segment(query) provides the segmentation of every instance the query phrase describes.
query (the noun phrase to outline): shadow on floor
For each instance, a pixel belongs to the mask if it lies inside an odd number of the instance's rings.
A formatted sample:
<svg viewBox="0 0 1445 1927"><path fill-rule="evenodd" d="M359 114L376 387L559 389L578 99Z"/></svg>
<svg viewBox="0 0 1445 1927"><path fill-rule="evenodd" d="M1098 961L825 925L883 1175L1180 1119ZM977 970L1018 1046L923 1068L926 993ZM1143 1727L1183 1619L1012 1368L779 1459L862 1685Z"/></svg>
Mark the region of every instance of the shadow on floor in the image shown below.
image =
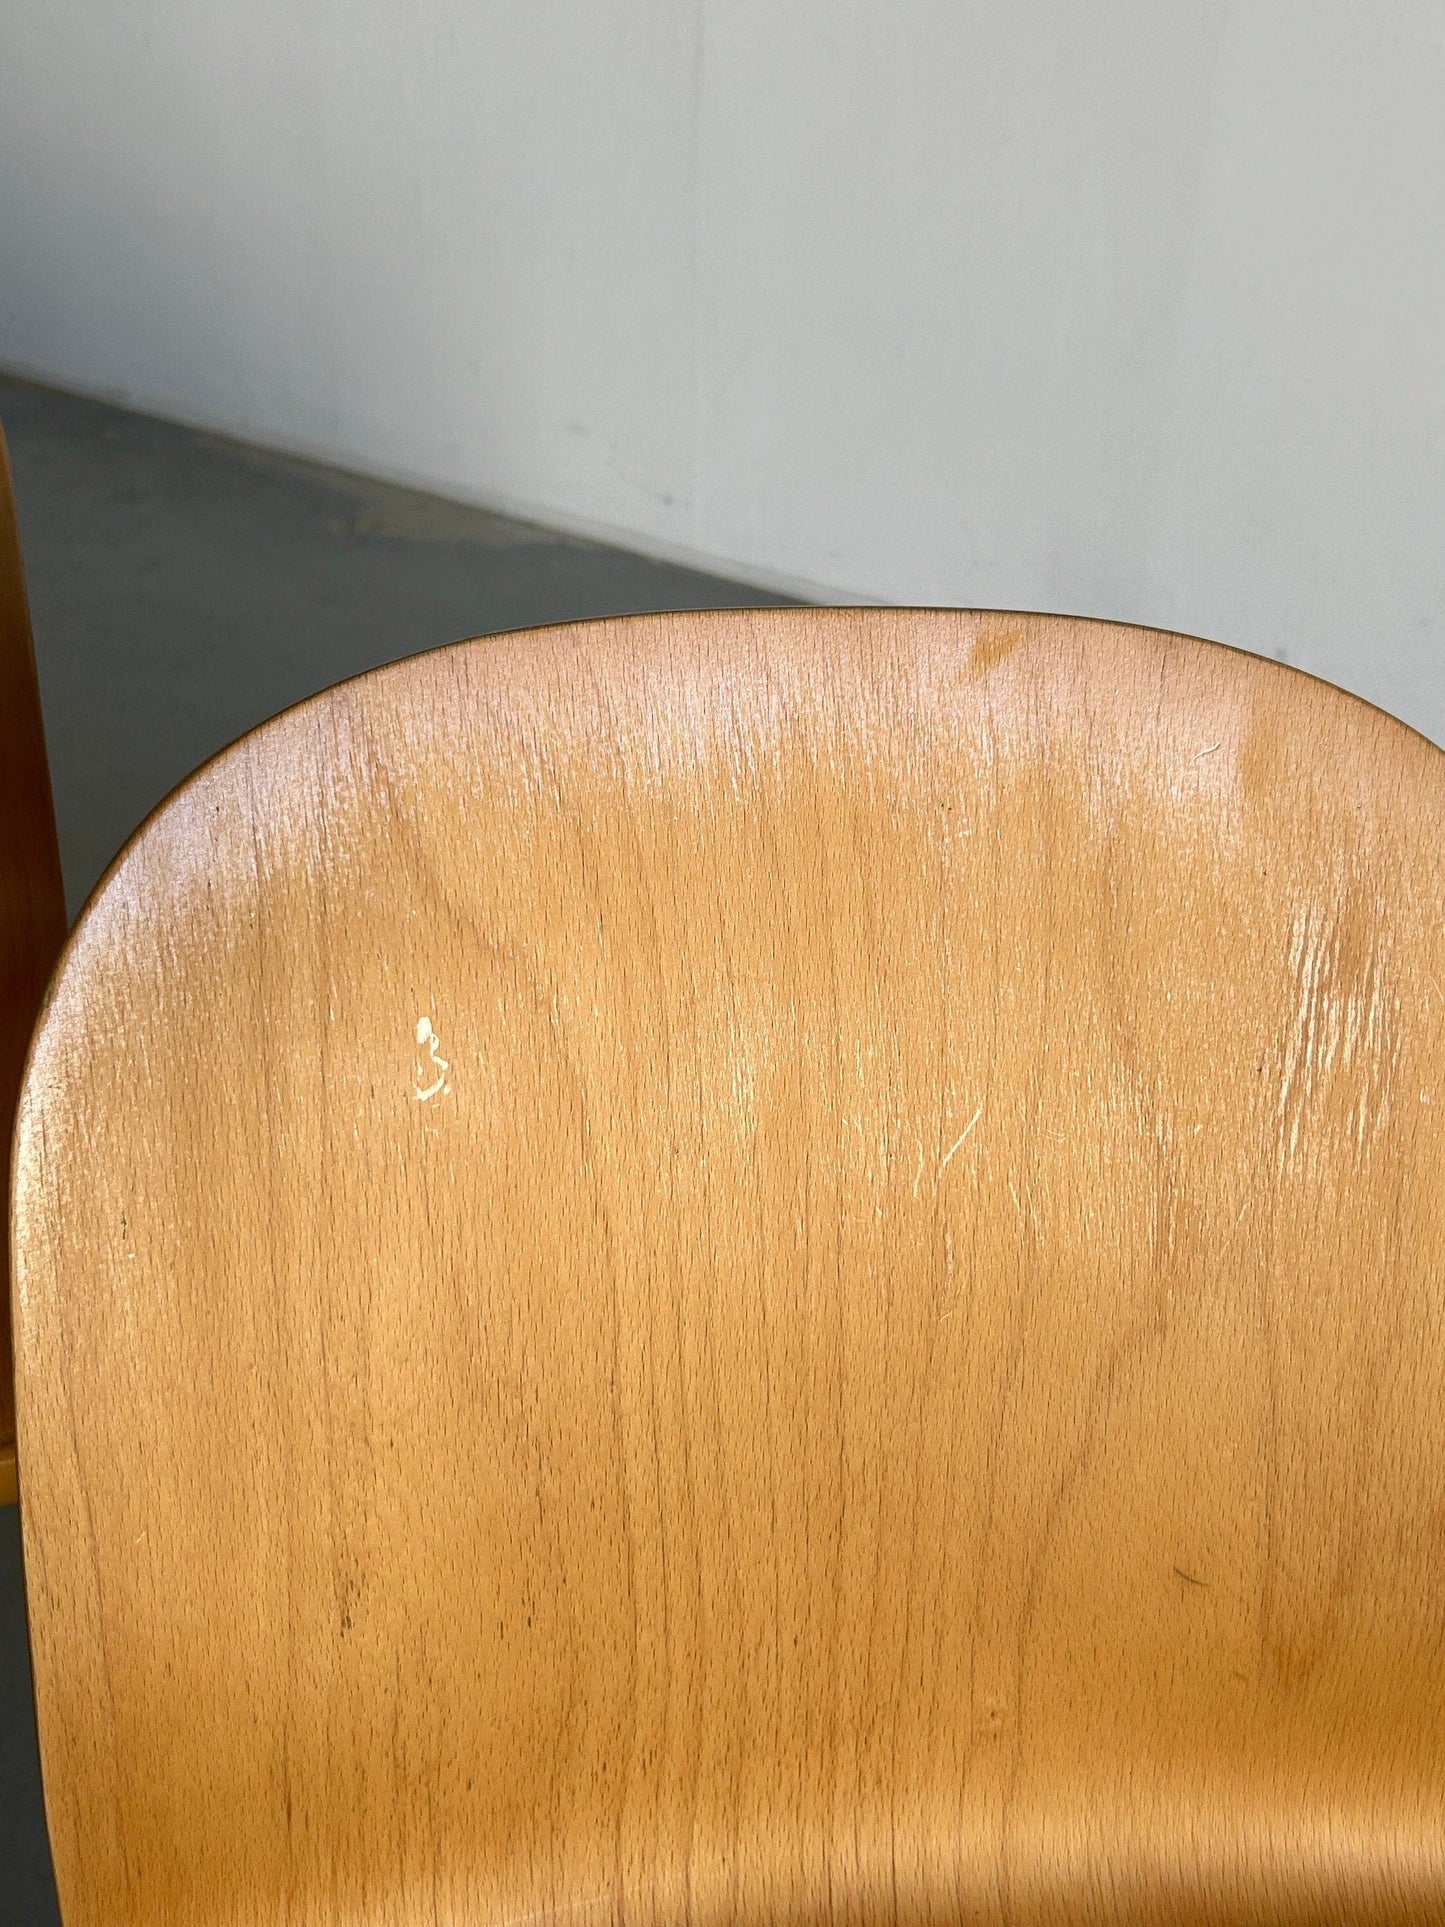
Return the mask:
<svg viewBox="0 0 1445 1927"><path fill-rule="evenodd" d="M18 1510L12 1506L0 1508L0 1927L53 1927L60 1919L54 1891L42 1803L25 1620Z"/></svg>

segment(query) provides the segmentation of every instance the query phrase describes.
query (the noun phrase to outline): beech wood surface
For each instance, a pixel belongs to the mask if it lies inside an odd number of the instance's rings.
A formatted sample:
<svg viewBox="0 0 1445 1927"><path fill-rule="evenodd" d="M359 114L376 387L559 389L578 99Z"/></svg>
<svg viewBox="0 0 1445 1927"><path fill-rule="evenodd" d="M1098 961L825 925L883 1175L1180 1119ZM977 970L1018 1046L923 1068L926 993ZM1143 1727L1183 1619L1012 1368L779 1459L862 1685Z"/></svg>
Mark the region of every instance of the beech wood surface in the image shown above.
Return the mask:
<svg viewBox="0 0 1445 1927"><path fill-rule="evenodd" d="M1444 756L1398 722L1295 671L1190 639L1087 622L967 613L784 610L627 619L470 642L370 674L272 721L197 774L144 829L87 910L50 994L22 1100L14 1216L23 1524L47 1809L67 1924L1002 1923L1366 1927L1445 1920Z"/></svg>
<svg viewBox="0 0 1445 1927"><path fill-rule="evenodd" d="M25 1055L46 980L58 954L66 929L65 908L28 610L7 448L0 428L0 1175L7 1199L11 1129ZM15 1424L9 1306L8 1247L0 1253L0 1504L13 1503L16 1495Z"/></svg>

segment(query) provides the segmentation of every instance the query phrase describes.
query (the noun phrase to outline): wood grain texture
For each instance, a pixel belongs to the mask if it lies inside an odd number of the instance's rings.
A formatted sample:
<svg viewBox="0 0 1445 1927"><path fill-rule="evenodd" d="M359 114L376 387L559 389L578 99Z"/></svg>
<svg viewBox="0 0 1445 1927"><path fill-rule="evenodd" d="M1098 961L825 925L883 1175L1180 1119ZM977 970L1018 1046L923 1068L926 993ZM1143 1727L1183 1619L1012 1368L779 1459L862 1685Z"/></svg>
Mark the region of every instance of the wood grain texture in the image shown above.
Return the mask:
<svg viewBox="0 0 1445 1927"><path fill-rule="evenodd" d="M22 1101L15 1210L23 1517L47 1805L66 1922L85 1923L1190 1923L1414 1923L1445 1919L1445 1358L1442 1329L1445 757L1399 724L1295 671L1176 636L1059 620L946 613L792 610L634 619L474 642L374 673L272 722L197 775L148 825L85 915L50 997Z"/></svg>
<svg viewBox="0 0 1445 1927"><path fill-rule="evenodd" d="M66 926L63 890L8 452L0 429L0 1175L7 1198L11 1126L26 1051L46 980L60 949ZM15 1429L7 1251L0 1253L0 1504L15 1502Z"/></svg>

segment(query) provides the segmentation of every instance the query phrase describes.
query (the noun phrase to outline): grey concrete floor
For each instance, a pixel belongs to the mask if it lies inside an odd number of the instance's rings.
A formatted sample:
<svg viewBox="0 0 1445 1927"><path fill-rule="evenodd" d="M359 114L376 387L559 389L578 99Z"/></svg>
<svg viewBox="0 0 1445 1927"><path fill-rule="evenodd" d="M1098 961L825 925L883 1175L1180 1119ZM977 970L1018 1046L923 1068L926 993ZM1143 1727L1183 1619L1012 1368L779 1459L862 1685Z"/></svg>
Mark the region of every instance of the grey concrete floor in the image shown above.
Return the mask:
<svg viewBox="0 0 1445 1927"><path fill-rule="evenodd" d="M264 453L0 375L0 417L10 444L67 890L73 916L127 836L180 779L212 753L276 711L344 677L449 640L539 623L644 610L768 604L782 600L736 584L429 497ZM45 1836L31 1698L17 1513L0 1510L0 1927L43 1927L58 1920Z"/></svg>
<svg viewBox="0 0 1445 1927"><path fill-rule="evenodd" d="M68 894L73 914L125 837L180 779L247 728L323 687L387 661L460 638L546 622L647 610L780 602L741 585L412 492L250 449L117 409L0 377L0 418L10 441Z"/></svg>

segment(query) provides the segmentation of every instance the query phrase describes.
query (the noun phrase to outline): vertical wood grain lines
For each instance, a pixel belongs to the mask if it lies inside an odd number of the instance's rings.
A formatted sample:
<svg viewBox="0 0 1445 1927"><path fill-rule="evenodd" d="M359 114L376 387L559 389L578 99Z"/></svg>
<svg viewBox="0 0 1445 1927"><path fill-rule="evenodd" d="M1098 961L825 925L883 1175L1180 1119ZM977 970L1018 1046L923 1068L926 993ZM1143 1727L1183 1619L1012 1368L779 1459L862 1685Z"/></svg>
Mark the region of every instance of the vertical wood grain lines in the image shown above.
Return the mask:
<svg viewBox="0 0 1445 1927"><path fill-rule="evenodd" d="M378 672L276 719L189 782L139 837L79 928L46 1011L22 1104L15 1217L26 1545L47 1798L68 1923L597 1922L1395 1924L1445 1917L1440 1060L1445 759L1389 718L1291 671L1187 639L1068 620L955 613L793 610L632 619L474 642Z"/></svg>

